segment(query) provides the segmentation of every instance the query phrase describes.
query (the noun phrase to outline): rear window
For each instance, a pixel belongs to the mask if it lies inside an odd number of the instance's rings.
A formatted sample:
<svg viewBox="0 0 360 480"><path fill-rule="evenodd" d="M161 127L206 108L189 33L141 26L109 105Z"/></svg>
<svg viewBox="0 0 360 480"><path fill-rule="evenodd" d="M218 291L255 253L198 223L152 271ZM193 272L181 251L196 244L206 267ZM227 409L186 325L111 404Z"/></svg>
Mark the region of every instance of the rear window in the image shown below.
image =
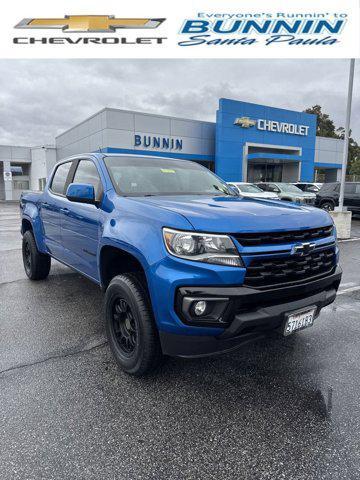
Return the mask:
<svg viewBox="0 0 360 480"><path fill-rule="evenodd" d="M56 170L52 180L51 187L52 192L56 193L57 194L64 195L65 193L65 185L68 174L71 166L71 162L67 162L62 164L58 166Z"/></svg>
<svg viewBox="0 0 360 480"><path fill-rule="evenodd" d="M345 184L345 193L348 194L354 194L356 190L356 184L352 183L347 183L349 184Z"/></svg>
<svg viewBox="0 0 360 480"><path fill-rule="evenodd" d="M335 192L339 191L339 184L337 183L324 183L321 188L320 191L321 193L326 192Z"/></svg>

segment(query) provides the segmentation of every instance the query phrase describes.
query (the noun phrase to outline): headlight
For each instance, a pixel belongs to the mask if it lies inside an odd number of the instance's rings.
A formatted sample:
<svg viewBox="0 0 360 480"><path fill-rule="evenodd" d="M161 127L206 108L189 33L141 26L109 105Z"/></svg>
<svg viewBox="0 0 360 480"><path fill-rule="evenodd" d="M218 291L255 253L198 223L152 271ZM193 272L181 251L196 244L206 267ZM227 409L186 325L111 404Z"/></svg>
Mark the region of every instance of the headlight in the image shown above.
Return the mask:
<svg viewBox="0 0 360 480"><path fill-rule="evenodd" d="M227 235L217 235L201 233L185 232L164 228L163 235L166 248L170 254L184 259L214 264L233 266L241 266L242 264L240 257L232 240Z"/></svg>

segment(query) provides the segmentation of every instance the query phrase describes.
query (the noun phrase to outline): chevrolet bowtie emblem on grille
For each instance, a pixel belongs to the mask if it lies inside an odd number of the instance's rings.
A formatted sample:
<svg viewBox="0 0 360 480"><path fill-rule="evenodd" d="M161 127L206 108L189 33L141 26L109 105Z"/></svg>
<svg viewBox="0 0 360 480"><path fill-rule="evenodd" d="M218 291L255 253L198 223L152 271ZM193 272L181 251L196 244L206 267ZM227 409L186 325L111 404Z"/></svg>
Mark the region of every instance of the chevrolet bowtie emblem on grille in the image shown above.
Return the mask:
<svg viewBox="0 0 360 480"><path fill-rule="evenodd" d="M298 244L293 246L291 250L291 255L296 255L303 256L309 253L315 249L316 245L315 243L305 242L307 243Z"/></svg>
<svg viewBox="0 0 360 480"><path fill-rule="evenodd" d="M75 15L67 16L67 15L63 18L24 19L14 27L16 28L31 29L61 29L67 32L113 32L117 29L129 29L156 28L164 22L164 18L159 19L141 18L115 18L114 16L98 15Z"/></svg>
<svg viewBox="0 0 360 480"><path fill-rule="evenodd" d="M249 128L256 125L256 121L251 119L248 117L243 117L239 118L236 118L234 122L234 125L238 125L242 127L243 128Z"/></svg>

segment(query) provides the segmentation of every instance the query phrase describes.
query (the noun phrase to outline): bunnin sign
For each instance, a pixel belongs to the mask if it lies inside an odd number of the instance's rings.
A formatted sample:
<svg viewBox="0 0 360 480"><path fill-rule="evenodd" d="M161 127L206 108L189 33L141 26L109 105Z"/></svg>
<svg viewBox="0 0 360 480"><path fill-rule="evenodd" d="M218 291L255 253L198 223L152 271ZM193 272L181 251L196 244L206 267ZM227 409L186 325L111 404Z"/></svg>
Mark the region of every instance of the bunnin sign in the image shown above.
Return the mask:
<svg viewBox="0 0 360 480"><path fill-rule="evenodd" d="M303 136L308 136L309 132L309 126L307 125L275 121L275 120L260 119L254 120L248 117L239 117L235 119L234 124L243 128L247 128L256 127L257 130L264 131L270 131L270 132L287 134Z"/></svg>
<svg viewBox="0 0 360 480"><path fill-rule="evenodd" d="M150 148L166 150L176 150L181 151L183 147L183 140L180 138L175 138L159 136L144 135L138 134L134 134L134 147Z"/></svg>

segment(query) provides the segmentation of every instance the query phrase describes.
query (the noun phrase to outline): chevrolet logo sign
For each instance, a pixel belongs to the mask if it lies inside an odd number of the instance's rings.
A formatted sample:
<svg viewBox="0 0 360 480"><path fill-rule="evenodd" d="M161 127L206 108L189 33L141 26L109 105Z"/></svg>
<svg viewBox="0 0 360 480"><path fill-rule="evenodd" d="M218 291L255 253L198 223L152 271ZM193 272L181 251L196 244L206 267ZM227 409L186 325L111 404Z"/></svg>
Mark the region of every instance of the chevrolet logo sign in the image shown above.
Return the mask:
<svg viewBox="0 0 360 480"><path fill-rule="evenodd" d="M291 255L296 255L303 256L308 254L313 251L316 247L316 244L312 242L305 242L307 243L298 244L294 245L291 250Z"/></svg>
<svg viewBox="0 0 360 480"><path fill-rule="evenodd" d="M63 18L24 19L14 27L16 28L29 29L61 29L67 32L114 32L117 28L129 29L156 28L164 22L164 18L159 19L141 18L115 18L114 16L98 15L75 15L67 16L67 15Z"/></svg>
<svg viewBox="0 0 360 480"><path fill-rule="evenodd" d="M242 127L243 128L249 128L256 125L257 122L256 121L251 119L248 117L242 117L240 118L236 118L234 122L234 125L238 125Z"/></svg>

